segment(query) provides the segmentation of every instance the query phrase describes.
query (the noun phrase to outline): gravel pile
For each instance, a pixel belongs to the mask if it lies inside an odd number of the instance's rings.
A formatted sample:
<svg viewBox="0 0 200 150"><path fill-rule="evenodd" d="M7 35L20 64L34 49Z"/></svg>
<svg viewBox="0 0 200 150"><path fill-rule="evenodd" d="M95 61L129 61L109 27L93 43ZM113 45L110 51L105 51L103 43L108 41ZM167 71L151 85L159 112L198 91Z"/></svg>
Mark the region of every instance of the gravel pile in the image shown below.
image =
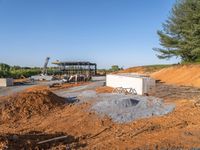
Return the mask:
<svg viewBox="0 0 200 150"><path fill-rule="evenodd" d="M110 117L111 117L114 122L123 123L131 122L131 121L142 118L146 118L154 116L161 116L169 113L173 111L175 107L175 104L167 105L164 104L162 99L157 98L153 97L142 96L138 96L130 95L130 96L118 94L98 94L97 98L96 96L97 102L92 106L92 110L96 111L98 114L102 115L106 115Z"/></svg>

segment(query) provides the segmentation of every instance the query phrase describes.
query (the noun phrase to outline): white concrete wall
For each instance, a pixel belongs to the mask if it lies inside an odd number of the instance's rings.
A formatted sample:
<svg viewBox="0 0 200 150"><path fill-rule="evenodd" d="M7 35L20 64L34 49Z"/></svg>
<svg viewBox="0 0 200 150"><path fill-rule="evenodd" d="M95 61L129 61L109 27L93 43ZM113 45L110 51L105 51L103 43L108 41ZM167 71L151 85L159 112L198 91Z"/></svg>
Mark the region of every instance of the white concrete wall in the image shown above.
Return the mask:
<svg viewBox="0 0 200 150"><path fill-rule="evenodd" d="M137 75L138 76L130 75L116 75L110 74L106 76L106 85L110 87L116 88L117 87L130 88L135 89L138 95L143 95L149 91L151 87L155 85L155 80L152 79L148 77L141 76L141 77Z"/></svg>
<svg viewBox="0 0 200 150"><path fill-rule="evenodd" d="M13 79L11 78L0 78L0 87L2 87L13 86Z"/></svg>
<svg viewBox="0 0 200 150"><path fill-rule="evenodd" d="M131 88L135 89L136 91L139 95L143 95L144 94L143 85L143 79L141 78L136 78L130 77L119 75L107 75L106 78L106 84L107 86L117 88L115 87Z"/></svg>

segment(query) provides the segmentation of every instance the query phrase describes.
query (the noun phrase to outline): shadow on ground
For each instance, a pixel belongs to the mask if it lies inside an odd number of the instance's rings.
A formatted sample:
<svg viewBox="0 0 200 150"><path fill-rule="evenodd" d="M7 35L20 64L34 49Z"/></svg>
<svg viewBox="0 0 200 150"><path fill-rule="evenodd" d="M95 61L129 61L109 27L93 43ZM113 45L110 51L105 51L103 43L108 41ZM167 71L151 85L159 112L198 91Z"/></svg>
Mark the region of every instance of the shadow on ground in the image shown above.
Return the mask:
<svg viewBox="0 0 200 150"><path fill-rule="evenodd" d="M86 143L81 143L79 137L76 137L62 133L48 134L40 132L33 131L25 134L10 134L0 135L0 149L54 149L75 149L84 148L86 145Z"/></svg>
<svg viewBox="0 0 200 150"><path fill-rule="evenodd" d="M71 104L76 103L80 101L77 97L78 96L71 96L73 97L69 97L65 98L65 102L69 104Z"/></svg>

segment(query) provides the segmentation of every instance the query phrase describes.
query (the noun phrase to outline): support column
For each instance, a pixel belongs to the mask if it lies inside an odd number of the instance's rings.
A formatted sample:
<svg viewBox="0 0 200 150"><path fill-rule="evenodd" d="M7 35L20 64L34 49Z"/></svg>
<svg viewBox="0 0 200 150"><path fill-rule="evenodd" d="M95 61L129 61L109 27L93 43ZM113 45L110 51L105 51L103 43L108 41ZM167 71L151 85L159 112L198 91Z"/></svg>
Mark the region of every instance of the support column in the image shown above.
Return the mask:
<svg viewBox="0 0 200 150"><path fill-rule="evenodd" d="M94 75L97 75L97 65L95 63L95 70Z"/></svg>

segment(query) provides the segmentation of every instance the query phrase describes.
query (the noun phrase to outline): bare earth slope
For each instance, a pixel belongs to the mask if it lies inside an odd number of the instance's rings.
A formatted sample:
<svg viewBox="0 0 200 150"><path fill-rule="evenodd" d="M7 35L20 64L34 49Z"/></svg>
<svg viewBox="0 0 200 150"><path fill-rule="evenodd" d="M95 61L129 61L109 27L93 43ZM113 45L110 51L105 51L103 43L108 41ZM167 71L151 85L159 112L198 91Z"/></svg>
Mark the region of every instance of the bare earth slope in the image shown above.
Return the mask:
<svg viewBox="0 0 200 150"><path fill-rule="evenodd" d="M182 65L178 66L174 66L167 68L165 68L159 71L152 73L151 76L156 79L166 83L168 84L172 84L188 86L200 87L200 65Z"/></svg>
<svg viewBox="0 0 200 150"><path fill-rule="evenodd" d="M150 74L154 72L158 71L164 68L166 68L172 65L151 65L147 66L143 66L133 67L123 70L121 70L119 71L114 73L133 73L146 74Z"/></svg>

